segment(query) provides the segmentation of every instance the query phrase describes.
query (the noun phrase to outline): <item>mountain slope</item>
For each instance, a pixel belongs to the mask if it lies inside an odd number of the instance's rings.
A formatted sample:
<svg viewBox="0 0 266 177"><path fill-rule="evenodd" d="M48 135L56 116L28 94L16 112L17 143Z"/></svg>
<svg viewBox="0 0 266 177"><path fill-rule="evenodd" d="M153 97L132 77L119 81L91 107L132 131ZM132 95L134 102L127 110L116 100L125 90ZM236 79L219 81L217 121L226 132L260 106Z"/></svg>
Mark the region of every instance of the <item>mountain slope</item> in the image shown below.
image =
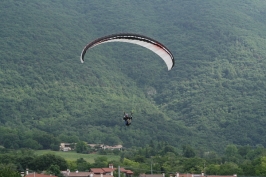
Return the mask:
<svg viewBox="0 0 266 177"><path fill-rule="evenodd" d="M233 143L242 145L249 144L253 145L260 144L265 145L264 137L265 115L265 35L266 3L259 1L189 1L169 1L165 2L155 1L124 1L124 3L114 0L103 3L96 1L28 1L3 1L0 5L0 18L3 25L0 27L1 47L0 81L1 85L0 102L0 125L23 131L30 129L36 129L50 133L57 137L65 135L76 136L80 139L93 143L113 144L122 142L126 146L141 146L151 140L166 141L173 145L180 147L184 144L191 144L199 149L221 151L226 144ZM162 42L171 50L176 59L176 66L169 72L161 59L145 49L134 45L116 44L105 44L94 48L87 53L84 64L79 63L79 55L84 45L98 37L118 32L129 32L143 34ZM134 123L128 130L124 127L121 118L123 112L134 110Z"/></svg>

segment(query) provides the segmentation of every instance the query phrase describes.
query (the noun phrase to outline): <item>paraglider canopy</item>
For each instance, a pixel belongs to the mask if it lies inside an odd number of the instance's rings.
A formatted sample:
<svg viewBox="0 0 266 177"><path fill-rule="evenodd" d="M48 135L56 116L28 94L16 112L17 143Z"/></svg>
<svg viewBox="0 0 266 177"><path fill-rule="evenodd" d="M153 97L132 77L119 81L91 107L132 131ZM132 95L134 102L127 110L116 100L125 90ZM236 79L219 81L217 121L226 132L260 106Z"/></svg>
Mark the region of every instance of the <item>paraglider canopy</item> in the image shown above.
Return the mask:
<svg viewBox="0 0 266 177"><path fill-rule="evenodd" d="M84 48L81 53L80 59L83 64L84 60L84 57L88 49L92 48L98 45L109 42L124 42L136 44L146 48L152 51L158 55L163 59L166 64L168 68L168 71L172 69L174 65L174 58L171 52L164 45L157 41L148 37L142 35L127 33L121 33L119 34L114 34L102 37L95 40L87 44Z"/></svg>

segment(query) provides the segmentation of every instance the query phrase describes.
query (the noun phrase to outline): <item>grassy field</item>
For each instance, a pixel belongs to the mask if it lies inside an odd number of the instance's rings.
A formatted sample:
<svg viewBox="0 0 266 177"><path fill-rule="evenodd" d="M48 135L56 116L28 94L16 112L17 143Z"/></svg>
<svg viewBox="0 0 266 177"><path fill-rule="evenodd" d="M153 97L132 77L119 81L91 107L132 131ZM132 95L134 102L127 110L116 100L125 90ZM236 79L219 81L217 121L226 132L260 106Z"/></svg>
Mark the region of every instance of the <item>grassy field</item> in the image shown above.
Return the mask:
<svg viewBox="0 0 266 177"><path fill-rule="evenodd" d="M83 158L85 160L90 163L93 163L95 158L100 157L102 156L107 157L108 161L115 160L119 160L120 156L114 155L106 155L90 154L82 154L71 151L67 152L59 151L43 150L42 150L35 151L35 154L38 155L48 154L48 153L57 155L63 157L64 159L73 161L79 159L79 158Z"/></svg>

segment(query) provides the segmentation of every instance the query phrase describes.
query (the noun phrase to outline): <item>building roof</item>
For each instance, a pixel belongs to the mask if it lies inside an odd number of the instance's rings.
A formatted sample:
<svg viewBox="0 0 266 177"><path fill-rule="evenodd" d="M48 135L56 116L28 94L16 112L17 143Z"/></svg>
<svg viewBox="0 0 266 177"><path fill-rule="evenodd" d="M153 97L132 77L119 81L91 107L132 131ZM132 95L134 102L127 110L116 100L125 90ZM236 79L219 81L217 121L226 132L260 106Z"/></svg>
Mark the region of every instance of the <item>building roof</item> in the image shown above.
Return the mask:
<svg viewBox="0 0 266 177"><path fill-rule="evenodd" d="M98 146L101 147L105 146L102 144L87 144L92 147Z"/></svg>
<svg viewBox="0 0 266 177"><path fill-rule="evenodd" d="M101 168L91 168L90 171L94 173L98 173L102 174L106 172Z"/></svg>
<svg viewBox="0 0 266 177"><path fill-rule="evenodd" d="M68 172L70 173L64 172L64 174L63 172L64 176L69 177L114 177L110 175L105 175L101 174L101 175L94 174L91 172Z"/></svg>
<svg viewBox="0 0 266 177"><path fill-rule="evenodd" d="M114 177L111 175L95 175L94 173L93 177Z"/></svg>
<svg viewBox="0 0 266 177"><path fill-rule="evenodd" d="M112 172L116 170L116 168L100 168L105 172Z"/></svg>
<svg viewBox="0 0 266 177"><path fill-rule="evenodd" d="M132 174L134 173L130 170L126 170L125 168L120 168L120 172L122 172L128 174Z"/></svg>
<svg viewBox="0 0 266 177"><path fill-rule="evenodd" d="M89 176L93 173L89 172L64 172L64 175L67 177L91 177Z"/></svg>
<svg viewBox="0 0 266 177"><path fill-rule="evenodd" d="M122 145L118 145L112 146L104 145L103 148L106 149L120 149L124 147Z"/></svg>
<svg viewBox="0 0 266 177"><path fill-rule="evenodd" d="M75 144L77 143L60 143L60 145L70 145Z"/></svg>

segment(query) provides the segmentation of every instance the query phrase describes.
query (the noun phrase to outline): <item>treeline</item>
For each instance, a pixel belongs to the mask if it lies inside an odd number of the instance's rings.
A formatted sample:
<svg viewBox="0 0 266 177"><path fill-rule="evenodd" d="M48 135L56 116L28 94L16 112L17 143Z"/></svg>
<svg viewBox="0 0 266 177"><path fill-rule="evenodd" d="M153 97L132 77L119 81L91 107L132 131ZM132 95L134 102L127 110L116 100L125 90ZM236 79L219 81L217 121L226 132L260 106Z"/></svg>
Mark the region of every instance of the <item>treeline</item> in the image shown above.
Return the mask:
<svg viewBox="0 0 266 177"><path fill-rule="evenodd" d="M253 147L251 146L238 146L233 144L227 145L222 154L218 154L212 151L204 152L197 149L193 148L189 145L183 145L181 149L177 149L167 143L155 143L151 141L151 143L142 148L135 148L134 150L126 151L122 152L121 157L122 161L125 160L132 169L139 173L165 173L166 175L173 174L177 172L181 173L185 173L198 174L205 173L205 175L231 175L236 174L239 176L265 176L266 174L265 172L266 168L264 165L266 158L266 149L262 146Z"/></svg>
<svg viewBox="0 0 266 177"><path fill-rule="evenodd" d="M20 129L16 129L6 128L1 127L0 130L0 145L8 149L14 149L14 150L22 148L37 150L40 149L46 149L59 150L60 143L60 139L57 138L52 135L42 131L36 130L34 130L24 131Z"/></svg>
<svg viewBox="0 0 266 177"><path fill-rule="evenodd" d="M155 142L151 141L149 144L143 147L134 147L115 152L121 156L119 161L109 160L104 156L95 158L93 163L88 162L82 158L72 161L63 159L63 158L53 154L35 155L32 150L27 150L23 149L17 150L0 149L0 170L3 169L9 168L19 172L25 171L27 169L38 172L45 171L49 174L56 174L60 175L60 171L68 169L71 171L88 171L92 168L99 168L108 167L108 164L112 164L116 167L120 166L132 170L135 177L142 173L151 174L149 173L158 174L165 173L167 177L177 172L182 173L199 174L203 173L206 175L231 175L236 174L239 176L265 176L266 149L262 146L253 147L251 146L238 146L233 144L227 145L222 154L218 154L212 151L204 152L193 148L189 145L183 145L181 150L165 142ZM113 154L114 152L102 150L98 154ZM115 172L115 176L117 176L117 172Z"/></svg>
<svg viewBox="0 0 266 177"><path fill-rule="evenodd" d="M65 171L68 169L71 171L89 171L90 168L99 168L108 167L108 164L113 163L112 161L108 161L107 157L99 157L95 158L93 163L86 162L83 158L78 159L74 161L70 161L65 159L61 157L50 153L38 156L34 154L34 151L25 149L15 150L9 150L0 148L0 175L2 170L4 171L8 169L21 173L22 172L27 172L25 171L40 173L44 172L48 174L58 175L59 177L63 176L60 171Z"/></svg>
<svg viewBox="0 0 266 177"><path fill-rule="evenodd" d="M61 177L61 171L67 169L67 161L61 157L51 154L47 154L38 156L34 155L34 152L30 150L15 150L17 151L12 150L12 151L0 148L0 170L10 169L17 172L21 173L21 172L25 173L27 171L34 171L38 173L43 172L41 171L46 171L47 174L53 174L58 175Z"/></svg>

